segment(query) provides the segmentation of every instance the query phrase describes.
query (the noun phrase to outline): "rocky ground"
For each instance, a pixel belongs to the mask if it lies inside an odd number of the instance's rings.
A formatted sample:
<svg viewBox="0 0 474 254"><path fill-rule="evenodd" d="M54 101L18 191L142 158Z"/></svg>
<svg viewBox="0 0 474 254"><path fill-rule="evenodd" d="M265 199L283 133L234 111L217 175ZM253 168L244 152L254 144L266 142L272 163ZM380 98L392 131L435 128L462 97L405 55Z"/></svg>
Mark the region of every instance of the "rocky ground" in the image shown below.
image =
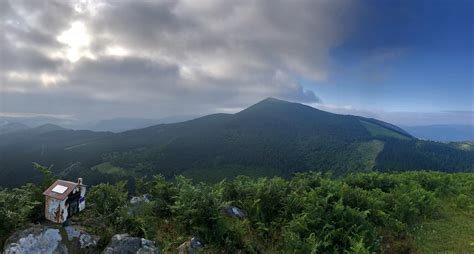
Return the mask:
<svg viewBox="0 0 474 254"><path fill-rule="evenodd" d="M97 237L89 234L78 226L71 226L63 227L60 225L50 224L52 225L35 225L25 229L16 232L9 237L5 243L3 253L8 254L40 253L49 254L88 253L99 253L102 251L97 248ZM113 236L109 244L101 253L110 254L140 253L159 254L160 252L158 247L156 247L152 241L145 239L136 237L132 237L127 234L118 234Z"/></svg>

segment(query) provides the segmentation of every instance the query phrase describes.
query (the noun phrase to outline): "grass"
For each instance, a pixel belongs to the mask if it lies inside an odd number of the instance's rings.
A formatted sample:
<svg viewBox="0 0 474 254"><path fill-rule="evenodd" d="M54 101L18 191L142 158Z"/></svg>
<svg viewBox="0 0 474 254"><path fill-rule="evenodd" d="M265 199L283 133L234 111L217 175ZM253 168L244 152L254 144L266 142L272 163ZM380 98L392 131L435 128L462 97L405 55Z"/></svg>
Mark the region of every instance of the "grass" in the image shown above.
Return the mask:
<svg viewBox="0 0 474 254"><path fill-rule="evenodd" d="M120 175L127 175L127 171L124 169L120 167L113 166L110 162L104 162L93 167L92 169L93 169L105 174Z"/></svg>
<svg viewBox="0 0 474 254"><path fill-rule="evenodd" d="M363 164L366 169L373 169L375 165L375 161L379 153L383 150L384 146L384 142L377 140L372 140L372 141L361 143L357 146L357 150L359 158L361 159Z"/></svg>
<svg viewBox="0 0 474 254"><path fill-rule="evenodd" d="M457 148L461 150L468 151L474 150L474 141L467 141L465 142L454 142L450 144L452 144Z"/></svg>
<svg viewBox="0 0 474 254"><path fill-rule="evenodd" d="M396 132L383 127L375 124L364 121L360 121L364 126L370 133L372 135L375 137L390 137L400 139L408 139L407 137L400 134Z"/></svg>
<svg viewBox="0 0 474 254"><path fill-rule="evenodd" d="M413 243L417 253L474 253L474 211L472 210L458 208L453 204L441 208L441 213L440 218L424 222L415 230L414 235L415 235Z"/></svg>

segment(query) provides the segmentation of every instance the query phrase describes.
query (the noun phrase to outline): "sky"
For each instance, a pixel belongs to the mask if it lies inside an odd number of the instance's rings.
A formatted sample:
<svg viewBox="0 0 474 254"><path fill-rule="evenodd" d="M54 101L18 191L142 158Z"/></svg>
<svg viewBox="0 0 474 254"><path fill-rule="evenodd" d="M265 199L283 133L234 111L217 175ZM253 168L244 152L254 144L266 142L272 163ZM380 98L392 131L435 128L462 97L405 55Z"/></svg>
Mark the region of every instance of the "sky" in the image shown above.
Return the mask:
<svg viewBox="0 0 474 254"><path fill-rule="evenodd" d="M449 1L445 0L416 1L400 0L297 0L243 0L239 1L193 0L160 0L156 1L116 0L39 1L1 0L0 5L0 116L19 117L45 116L87 121L120 117L159 118L176 115L201 115L219 112L236 112L265 98L272 97L303 103L331 112L372 117L400 125L461 124L474 124L473 2L468 0Z"/></svg>

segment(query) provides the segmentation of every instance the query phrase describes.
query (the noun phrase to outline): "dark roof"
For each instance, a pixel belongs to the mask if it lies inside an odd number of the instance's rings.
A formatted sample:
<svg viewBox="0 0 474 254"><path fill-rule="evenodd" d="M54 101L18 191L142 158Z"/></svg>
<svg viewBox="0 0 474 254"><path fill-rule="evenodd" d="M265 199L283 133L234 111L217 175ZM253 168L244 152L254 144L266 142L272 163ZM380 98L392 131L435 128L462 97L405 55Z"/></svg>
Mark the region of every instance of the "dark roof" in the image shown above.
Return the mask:
<svg viewBox="0 0 474 254"><path fill-rule="evenodd" d="M43 192L43 196L44 195L60 200L64 200L79 184L77 183L61 180L56 180L47 190ZM53 191L54 187L55 188L58 187L57 189L62 190L59 192Z"/></svg>

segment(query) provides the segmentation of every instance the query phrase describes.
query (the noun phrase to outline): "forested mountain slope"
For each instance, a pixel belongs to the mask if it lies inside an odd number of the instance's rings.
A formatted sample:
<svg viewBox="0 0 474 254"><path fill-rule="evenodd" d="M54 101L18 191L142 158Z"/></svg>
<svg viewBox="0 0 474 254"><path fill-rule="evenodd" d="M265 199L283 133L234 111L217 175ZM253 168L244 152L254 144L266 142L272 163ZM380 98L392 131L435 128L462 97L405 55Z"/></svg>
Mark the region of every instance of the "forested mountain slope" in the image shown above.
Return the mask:
<svg viewBox="0 0 474 254"><path fill-rule="evenodd" d="M339 115L319 110L305 105L269 98L235 114L215 114L180 123L159 125L115 134L106 132L72 131L55 131L34 135L27 138L14 138L14 142L5 142L0 139L0 185L12 185L8 178L15 177L18 172L22 172L21 181L16 184L35 179L30 164L32 160L44 164L55 164L56 173L62 172L68 176L86 175L98 181L117 178L116 172L120 172L120 177L141 176L159 174L169 177L178 174L184 174L198 180L216 180L242 174L253 176L279 175L287 177L296 172L312 170L329 171L337 175L356 171L379 170L411 170L424 169L446 171L474 171L474 152L445 144L418 140L400 128L378 120L349 115Z"/></svg>

